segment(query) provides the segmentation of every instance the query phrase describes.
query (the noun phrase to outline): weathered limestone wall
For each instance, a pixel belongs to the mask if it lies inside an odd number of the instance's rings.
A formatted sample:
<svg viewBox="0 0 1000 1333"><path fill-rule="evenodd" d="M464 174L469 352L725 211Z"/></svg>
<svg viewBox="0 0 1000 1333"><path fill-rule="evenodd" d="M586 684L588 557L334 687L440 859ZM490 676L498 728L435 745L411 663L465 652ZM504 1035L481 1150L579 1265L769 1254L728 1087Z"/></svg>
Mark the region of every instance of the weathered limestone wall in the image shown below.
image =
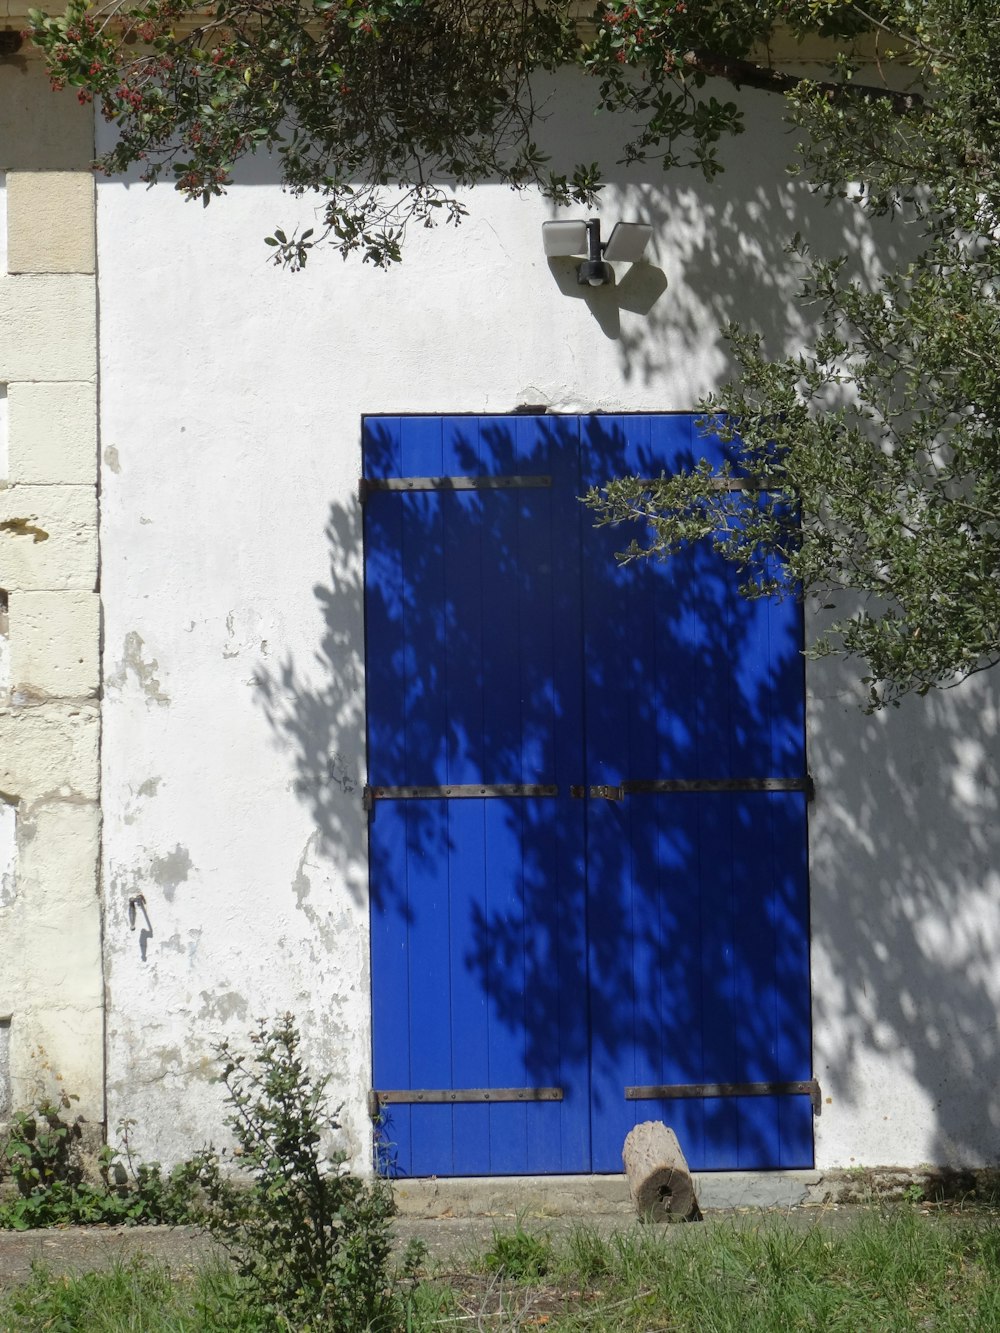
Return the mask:
<svg viewBox="0 0 1000 1333"><path fill-rule="evenodd" d="M20 54L0 60L0 377L0 612L4 651L0 656L0 1019L0 1115L59 1086L80 1098L75 1108L89 1121L104 1121L101 919L98 889L100 626L97 515L97 353L92 110L80 107L72 94L53 95L40 62Z"/></svg>

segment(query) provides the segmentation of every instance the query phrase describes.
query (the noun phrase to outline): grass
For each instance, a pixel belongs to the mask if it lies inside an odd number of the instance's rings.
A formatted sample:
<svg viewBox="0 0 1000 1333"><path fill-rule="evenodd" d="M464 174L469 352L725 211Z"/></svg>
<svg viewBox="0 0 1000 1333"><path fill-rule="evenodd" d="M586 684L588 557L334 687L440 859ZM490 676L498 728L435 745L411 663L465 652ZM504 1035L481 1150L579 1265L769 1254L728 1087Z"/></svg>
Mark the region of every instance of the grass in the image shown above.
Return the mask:
<svg viewBox="0 0 1000 1333"><path fill-rule="evenodd" d="M525 1225L495 1233L492 1244L451 1271L425 1277L412 1289L405 1333L677 1333L788 1333L792 1330L935 1330L1000 1330L1000 1218L933 1217L905 1206L885 1211L870 1210L843 1227L774 1218L740 1218L675 1228L631 1228L606 1238L582 1228L557 1241ZM218 1266L179 1276L154 1263L136 1261L99 1273L64 1279L37 1269L30 1283L0 1294L0 1329L63 1333L247 1333L258 1328L229 1271Z"/></svg>
<svg viewBox="0 0 1000 1333"><path fill-rule="evenodd" d="M249 1333L260 1326L241 1313L238 1286L229 1268L220 1263L205 1264L196 1274L173 1275L165 1264L134 1258L104 1270L73 1276L54 1275L43 1266L35 1266L31 1280L22 1285L0 1292L0 1330L23 1330L27 1333L146 1333L206 1333L210 1330L224 1330L228 1333Z"/></svg>

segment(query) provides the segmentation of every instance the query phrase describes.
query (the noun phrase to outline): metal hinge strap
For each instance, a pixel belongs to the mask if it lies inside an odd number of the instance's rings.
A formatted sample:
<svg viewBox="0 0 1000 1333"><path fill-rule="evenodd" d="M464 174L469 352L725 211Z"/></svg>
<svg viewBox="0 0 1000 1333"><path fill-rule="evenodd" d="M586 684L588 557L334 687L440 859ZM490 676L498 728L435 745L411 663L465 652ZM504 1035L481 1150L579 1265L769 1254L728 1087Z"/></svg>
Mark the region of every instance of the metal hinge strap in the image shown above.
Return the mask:
<svg viewBox="0 0 1000 1333"><path fill-rule="evenodd" d="M502 1088L424 1089L371 1089L368 1095L369 1112L372 1119L376 1119L382 1106L393 1104L413 1104L417 1105L552 1102L563 1101L563 1089L559 1087L507 1087Z"/></svg>
<svg viewBox="0 0 1000 1333"><path fill-rule="evenodd" d="M438 799L533 797L552 797L558 795L558 787L554 785L528 784L452 784L437 786L366 786L364 790L365 802L370 803L376 800Z"/></svg>
<svg viewBox="0 0 1000 1333"><path fill-rule="evenodd" d="M397 492L408 493L422 491L438 492L447 491L497 490L552 487L552 475L469 475L465 476L419 476L396 478L359 478L359 502L364 504L372 491Z"/></svg>
<svg viewBox="0 0 1000 1333"><path fill-rule="evenodd" d="M808 800L814 800L814 787L811 775L801 778L776 778L772 777L720 779L669 779L642 781L627 781L617 785L601 784L590 786L587 792L590 798L618 801L629 795L668 793L689 793L751 791L774 792L805 792ZM581 797L585 791L582 787L571 787L571 796Z"/></svg>
<svg viewBox="0 0 1000 1333"><path fill-rule="evenodd" d="M720 779L669 779L645 781L628 781L621 784L622 794L638 794L688 792L763 791L767 792L804 791L811 800L814 794L812 776L795 778L759 777Z"/></svg>
<svg viewBox="0 0 1000 1333"><path fill-rule="evenodd" d="M811 1080L654 1085L627 1086L624 1091L625 1099L631 1101L669 1099L690 1099L765 1096L806 1095L810 1097L814 1114L819 1114L821 1107L820 1087L816 1079Z"/></svg>
<svg viewBox="0 0 1000 1333"><path fill-rule="evenodd" d="M363 789L362 804L365 810L373 815L376 800L415 800L554 797L558 795L558 787L554 785L528 784L453 784L445 786L373 786L366 784Z"/></svg>
<svg viewBox="0 0 1000 1333"><path fill-rule="evenodd" d="M771 778L717 779L671 779L625 782L619 785L601 784L586 787L575 785L570 787L570 796L579 799L587 795L592 799L619 801L628 795L667 793L725 792L736 791L790 792L803 791L809 800L815 799L812 777L794 779ZM366 784L363 789L363 807L371 812L377 800L554 797L558 795L558 786L545 784L478 784L474 783L433 786L373 786Z"/></svg>

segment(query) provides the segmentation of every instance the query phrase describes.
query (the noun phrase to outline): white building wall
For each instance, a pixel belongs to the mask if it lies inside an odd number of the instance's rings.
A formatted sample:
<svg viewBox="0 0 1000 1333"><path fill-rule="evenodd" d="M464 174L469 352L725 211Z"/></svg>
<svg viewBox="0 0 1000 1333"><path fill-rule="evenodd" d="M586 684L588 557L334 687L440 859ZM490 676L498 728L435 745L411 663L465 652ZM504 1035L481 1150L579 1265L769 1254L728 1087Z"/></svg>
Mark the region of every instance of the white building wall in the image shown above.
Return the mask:
<svg viewBox="0 0 1000 1333"><path fill-rule="evenodd" d="M949 692L906 701L900 708L867 719L856 711L861 692L846 665L825 661L809 668L809 751L818 795L810 817L813 995L815 1071L825 1096L817 1133L818 1159L823 1165L914 1164L996 1164L1000 1105L994 1074L1000 1045L1000 970L996 964L1000 936L1000 823L997 812L1000 718L995 673L980 676Z"/></svg>
<svg viewBox="0 0 1000 1333"><path fill-rule="evenodd" d="M870 261L872 238L851 209L822 209L781 171L789 142L766 98L752 99L755 128L732 146L730 170L712 187L687 174L617 180L602 197L603 222L642 216L656 228L652 266L620 273L616 289L579 289L571 264L543 259L539 225L552 213L541 199L484 186L469 197L470 219L458 229L414 232L403 265L387 275L319 253L300 276L271 268L261 239L277 225L313 222L310 204L283 198L263 165L208 210L186 204L169 188L107 182L98 187L104 635L103 763L109 1121L137 1119L134 1139L148 1154L172 1161L201 1143L221 1121L211 1048L222 1036L241 1038L256 1017L292 1009L305 1029L309 1057L344 1101L344 1144L359 1161L367 1157L366 1091L370 1083L365 824L360 788L365 779L361 519L356 497L363 413L506 412L528 403L563 412L689 410L729 372L719 323L739 317L780 341L796 279L781 246L793 231ZM996 702L992 679L874 720L862 717L848 671L827 662L809 668L811 760L819 794L811 815L816 1065L825 1098L816 1133L818 1165L992 1160L999 1098L987 1073L997 1048L997 948ZM552 144L565 160L617 157L612 122L551 121Z"/></svg>

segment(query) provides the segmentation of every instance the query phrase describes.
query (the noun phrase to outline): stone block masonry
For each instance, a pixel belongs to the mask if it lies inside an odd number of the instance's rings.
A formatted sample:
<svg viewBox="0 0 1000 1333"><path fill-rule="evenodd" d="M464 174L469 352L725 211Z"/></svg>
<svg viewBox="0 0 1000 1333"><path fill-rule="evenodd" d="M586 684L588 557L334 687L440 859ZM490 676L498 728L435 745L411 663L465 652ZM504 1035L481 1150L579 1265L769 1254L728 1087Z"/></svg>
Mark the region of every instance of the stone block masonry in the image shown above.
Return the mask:
<svg viewBox="0 0 1000 1333"><path fill-rule="evenodd" d="M97 470L97 331L92 109L51 91L41 62L23 51L0 62L0 173L7 253L0 274L0 381L6 400L6 475L0 478L0 596L8 614L7 678L0 682L0 799L14 816L0 821L1 863L11 866L0 901L0 1021L4 1026L4 1075L0 1082L0 1121L10 1110L63 1090L80 1098L74 1108L95 1126L104 1122L103 990L99 880L99 769L100 607L98 585Z"/></svg>

